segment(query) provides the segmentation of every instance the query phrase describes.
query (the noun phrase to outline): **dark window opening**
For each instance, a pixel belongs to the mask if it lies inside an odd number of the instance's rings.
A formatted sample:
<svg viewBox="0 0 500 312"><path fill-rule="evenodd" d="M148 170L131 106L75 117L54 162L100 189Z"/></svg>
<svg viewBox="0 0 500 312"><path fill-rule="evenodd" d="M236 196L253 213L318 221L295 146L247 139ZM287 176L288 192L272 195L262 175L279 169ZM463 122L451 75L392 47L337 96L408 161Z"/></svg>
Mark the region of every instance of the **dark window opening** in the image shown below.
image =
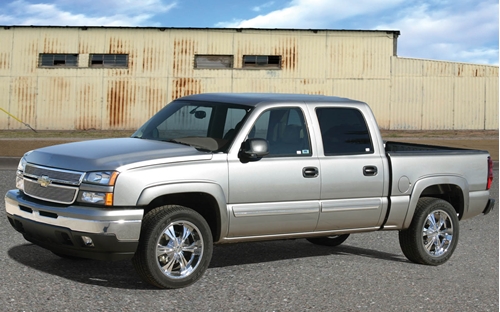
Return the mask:
<svg viewBox="0 0 500 312"><path fill-rule="evenodd" d="M270 56L262 55L244 55L243 58L243 67L246 68L269 68L280 69L281 67L281 56L279 55L268 55Z"/></svg>
<svg viewBox="0 0 500 312"><path fill-rule="evenodd" d="M373 146L371 140L369 131L362 113L358 110L353 108L318 108L316 112L320 126L325 156L334 155L369 154L374 152Z"/></svg>
<svg viewBox="0 0 500 312"><path fill-rule="evenodd" d="M39 54L39 67L77 67L78 65L78 54Z"/></svg>
<svg viewBox="0 0 500 312"><path fill-rule="evenodd" d="M89 61L89 66L92 67L128 67L128 54L90 54Z"/></svg>
<svg viewBox="0 0 500 312"><path fill-rule="evenodd" d="M195 69L228 69L233 68L233 55L195 55L195 59L194 66Z"/></svg>

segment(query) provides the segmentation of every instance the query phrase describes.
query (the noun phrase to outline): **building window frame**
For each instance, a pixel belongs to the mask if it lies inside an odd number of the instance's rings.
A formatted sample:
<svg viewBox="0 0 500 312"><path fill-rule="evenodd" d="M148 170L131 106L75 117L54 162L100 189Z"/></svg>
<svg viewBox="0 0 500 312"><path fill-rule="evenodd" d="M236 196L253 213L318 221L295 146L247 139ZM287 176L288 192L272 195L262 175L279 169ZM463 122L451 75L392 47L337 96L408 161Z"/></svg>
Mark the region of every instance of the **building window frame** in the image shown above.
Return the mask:
<svg viewBox="0 0 500 312"><path fill-rule="evenodd" d="M89 54L89 67L92 68L128 68L129 58L129 54L112 54L98 53Z"/></svg>
<svg viewBox="0 0 500 312"><path fill-rule="evenodd" d="M234 55L227 55L205 54L195 54L194 59L194 69L233 69L234 65Z"/></svg>
<svg viewBox="0 0 500 312"><path fill-rule="evenodd" d="M243 55L242 63L242 67L246 69L281 69L282 61L282 55Z"/></svg>
<svg viewBox="0 0 500 312"><path fill-rule="evenodd" d="M39 53L39 67L44 68L73 68L78 67L78 59L79 55L71 53Z"/></svg>

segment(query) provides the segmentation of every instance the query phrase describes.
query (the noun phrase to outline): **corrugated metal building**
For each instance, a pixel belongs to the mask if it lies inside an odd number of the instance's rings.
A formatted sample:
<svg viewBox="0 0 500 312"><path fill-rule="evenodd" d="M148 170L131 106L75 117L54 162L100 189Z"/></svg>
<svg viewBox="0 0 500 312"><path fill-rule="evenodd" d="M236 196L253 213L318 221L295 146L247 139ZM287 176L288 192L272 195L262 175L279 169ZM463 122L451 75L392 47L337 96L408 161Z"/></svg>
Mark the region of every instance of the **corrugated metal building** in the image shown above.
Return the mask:
<svg viewBox="0 0 500 312"><path fill-rule="evenodd" d="M369 102L381 128L422 130L437 129L498 129L499 86L498 66L492 66L401 58L397 57L397 39L400 31L365 31L331 30L175 28L0 26L0 107L39 130L110 129L135 129L171 100L186 95L203 92L269 92L318 94L342 96ZM24 125L0 111L0 130L23 129Z"/></svg>

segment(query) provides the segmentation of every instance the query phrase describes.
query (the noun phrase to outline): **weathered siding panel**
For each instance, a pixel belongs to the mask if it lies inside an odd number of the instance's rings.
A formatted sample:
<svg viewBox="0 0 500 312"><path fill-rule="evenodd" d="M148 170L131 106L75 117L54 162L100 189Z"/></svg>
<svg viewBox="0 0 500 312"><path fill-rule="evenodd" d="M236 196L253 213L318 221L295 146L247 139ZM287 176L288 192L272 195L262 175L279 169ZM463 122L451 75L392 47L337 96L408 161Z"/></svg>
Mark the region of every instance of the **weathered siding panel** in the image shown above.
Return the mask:
<svg viewBox="0 0 500 312"><path fill-rule="evenodd" d="M392 93L391 129L440 130L459 129L498 129L498 106L498 67L492 66L412 59L403 59L394 57L392 61L393 78ZM416 106L413 108L401 108L401 106ZM397 100L405 102L398 105ZM492 112L493 117L487 112Z"/></svg>
<svg viewBox="0 0 500 312"><path fill-rule="evenodd" d="M454 129L454 83L452 79L440 77L427 77L422 80L422 122L421 129L444 130Z"/></svg>
<svg viewBox="0 0 500 312"><path fill-rule="evenodd" d="M36 129L41 130L50 130L52 129L61 130L65 129L70 130L75 130L75 115L77 110L76 105L76 86L78 82L75 77L60 76L62 77L39 77L36 99Z"/></svg>
<svg viewBox="0 0 500 312"><path fill-rule="evenodd" d="M103 91L102 79L96 79L92 77L79 77L76 87L76 113L74 122L76 130L89 130L102 129L102 100L101 95Z"/></svg>
<svg viewBox="0 0 500 312"><path fill-rule="evenodd" d="M422 122L422 113L423 92L422 88L423 84L423 78L419 77L395 77L392 81L391 110L390 113L390 129L411 130L420 130Z"/></svg>
<svg viewBox="0 0 500 312"><path fill-rule="evenodd" d="M12 63L13 43L13 32L4 30L0 28L0 77L11 76Z"/></svg>
<svg viewBox="0 0 500 312"><path fill-rule="evenodd" d="M498 129L499 125L499 80L498 75L495 77L490 77L486 80L485 93L486 94L485 101L485 129L487 130Z"/></svg>
<svg viewBox="0 0 500 312"><path fill-rule="evenodd" d="M37 77L28 77L18 77L12 78L11 83L9 112L25 123L29 124L33 127L37 127L38 109L37 100L39 96L37 93ZM11 118L9 122L9 127L2 129L25 129L24 125L16 121Z"/></svg>
<svg viewBox="0 0 500 312"><path fill-rule="evenodd" d="M454 83L455 87L454 92L455 103L454 110L454 125L455 129L484 129L484 124L485 112L484 108L485 98L485 78L480 78L463 77L461 78L455 78Z"/></svg>
<svg viewBox="0 0 500 312"><path fill-rule="evenodd" d="M10 81L11 81L10 77L4 77L0 76L0 98L2 99L0 103L0 107L8 112L10 111L10 104L11 100L10 91ZM7 114L0 110L0 128L1 130L4 125L6 130L14 126L18 126L16 121Z"/></svg>
<svg viewBox="0 0 500 312"><path fill-rule="evenodd" d="M0 70L2 107L29 124L39 129L135 129L168 102L182 96L203 92L266 92L320 94L342 96L369 102L381 128L395 129L498 129L498 67L427 60L405 59L393 56L394 33L381 31L345 31L323 30L143 28L83 27L31 27L16 26L0 30ZM38 66L39 53L59 53L78 54L78 67L42 68ZM89 67L89 56L94 53L129 54L128 68L103 68ZM233 55L234 69L194 69L195 54L210 55ZM281 69L242 67L243 55L281 55ZM23 125L3 115L0 119L0 129L24 129Z"/></svg>

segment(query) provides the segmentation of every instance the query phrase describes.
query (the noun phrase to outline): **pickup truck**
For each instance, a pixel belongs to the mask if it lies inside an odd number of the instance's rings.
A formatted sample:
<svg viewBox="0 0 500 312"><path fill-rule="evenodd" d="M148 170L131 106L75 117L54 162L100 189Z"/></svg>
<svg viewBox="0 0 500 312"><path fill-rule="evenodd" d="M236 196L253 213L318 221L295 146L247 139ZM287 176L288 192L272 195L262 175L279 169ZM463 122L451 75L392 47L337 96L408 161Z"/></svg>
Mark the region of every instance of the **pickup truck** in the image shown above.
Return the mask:
<svg viewBox="0 0 500 312"><path fill-rule="evenodd" d="M159 288L178 288L187 286L200 279L210 263L214 244L269 240L304 238L316 245L339 246L353 233L387 230L399 230L399 242L403 253L411 262L439 266L452 256L459 238L459 221L490 212L496 202L488 196L493 178L492 161L486 151L470 150L383 141L372 111L366 103L345 98L315 95L243 93L214 93L192 95L177 99L164 107L130 137L77 142L47 147L28 152L22 158L17 169L16 189L8 191L5 197L7 217L11 225L29 241L65 258L86 258L106 260L131 259L138 274L147 282Z"/></svg>

